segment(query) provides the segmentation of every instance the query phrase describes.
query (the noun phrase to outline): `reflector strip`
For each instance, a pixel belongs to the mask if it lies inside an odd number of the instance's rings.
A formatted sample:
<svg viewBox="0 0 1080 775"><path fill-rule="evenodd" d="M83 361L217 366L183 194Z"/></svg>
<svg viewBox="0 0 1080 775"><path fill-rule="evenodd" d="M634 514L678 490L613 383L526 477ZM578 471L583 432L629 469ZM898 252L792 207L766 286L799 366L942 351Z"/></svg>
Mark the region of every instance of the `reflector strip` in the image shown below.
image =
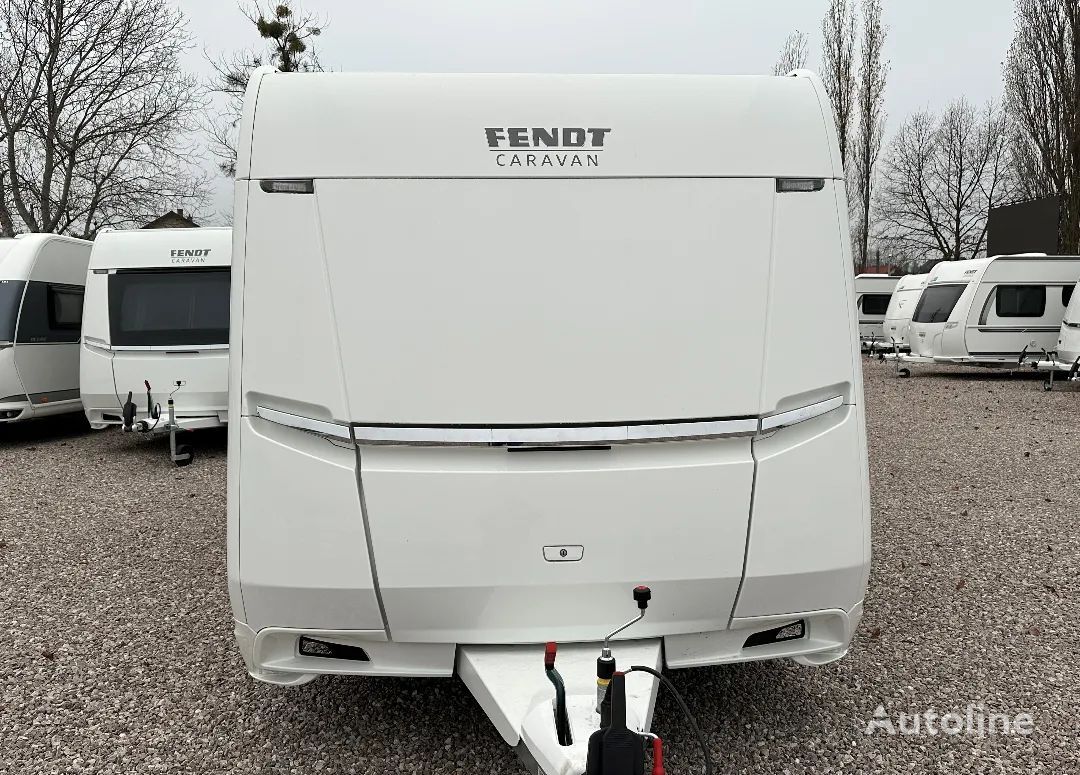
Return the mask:
<svg viewBox="0 0 1080 775"><path fill-rule="evenodd" d="M840 395L824 401L807 406L766 417L761 420L761 431L767 431L774 430L806 421L830 412L842 406L844 400Z"/></svg>

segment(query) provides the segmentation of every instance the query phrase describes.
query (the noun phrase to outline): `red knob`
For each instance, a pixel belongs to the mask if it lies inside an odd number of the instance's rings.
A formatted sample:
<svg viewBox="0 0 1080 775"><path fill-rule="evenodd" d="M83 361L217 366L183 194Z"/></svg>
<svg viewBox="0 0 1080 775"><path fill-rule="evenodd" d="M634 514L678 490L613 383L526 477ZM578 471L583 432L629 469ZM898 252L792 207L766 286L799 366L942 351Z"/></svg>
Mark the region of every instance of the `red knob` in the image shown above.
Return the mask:
<svg viewBox="0 0 1080 775"><path fill-rule="evenodd" d="M545 649L545 656L544 658L545 670L550 670L554 669L557 648L557 644L554 642L547 642Z"/></svg>
<svg viewBox="0 0 1080 775"><path fill-rule="evenodd" d="M648 586L641 585L634 587L633 594L633 599L637 602L639 609L644 610L646 609L651 598L651 591Z"/></svg>

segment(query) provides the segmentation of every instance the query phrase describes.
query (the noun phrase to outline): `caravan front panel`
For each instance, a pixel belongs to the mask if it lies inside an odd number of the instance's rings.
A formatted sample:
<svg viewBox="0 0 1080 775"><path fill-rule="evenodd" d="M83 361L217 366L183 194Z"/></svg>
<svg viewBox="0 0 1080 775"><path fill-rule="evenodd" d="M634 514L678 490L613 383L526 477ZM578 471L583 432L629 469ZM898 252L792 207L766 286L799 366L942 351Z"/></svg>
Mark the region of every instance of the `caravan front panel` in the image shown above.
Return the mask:
<svg viewBox="0 0 1080 775"><path fill-rule="evenodd" d="M830 122L823 121L821 84L813 78L318 75L284 78L259 73L248 95L238 177L233 299L229 505L229 578L238 639L253 676L288 684L322 671L384 674L425 652L438 672L456 644L504 644L600 638L632 582L653 586L651 615L632 635L677 637L683 665L758 617L798 615L821 622L821 638L757 655L840 657L858 619L870 560L865 440L843 183ZM304 630L373 645L371 662L314 664L289 652L289 638ZM674 152L655 116L696 128L705 143L691 155ZM508 142L559 137L602 136L603 147L513 150ZM300 101L315 116L325 105L346 105L335 122L281 121ZM416 142L406 129L422 114L441 128L437 142ZM490 126L493 103L544 131ZM719 661L756 658L742 637ZM763 144L773 133L789 136L791 143Z"/></svg>
<svg viewBox="0 0 1080 775"><path fill-rule="evenodd" d="M1067 307L1062 323L1056 348L1057 354L1057 360L1071 365L1080 362L1080 296L1075 291L1076 285L1065 292Z"/></svg>
<svg viewBox="0 0 1080 775"><path fill-rule="evenodd" d="M909 330L911 319L926 286L929 274L907 275L901 278L890 299L883 326L884 337L882 349L898 348L902 350L910 349Z"/></svg>
<svg viewBox="0 0 1080 775"><path fill-rule="evenodd" d="M31 234L8 240L0 240L0 423L81 410L78 365L85 275L91 247L90 242L49 234Z"/></svg>
<svg viewBox="0 0 1080 775"><path fill-rule="evenodd" d="M95 428L121 424L121 407L130 392L137 408L136 419L147 419L149 406L164 406L172 394L181 426L191 429L221 425L228 419L227 401L231 234L229 229L178 229L105 232L96 240L88 283L85 332L81 370L87 417ZM149 397L144 384L152 386Z"/></svg>
<svg viewBox="0 0 1080 775"><path fill-rule="evenodd" d="M895 276L876 274L861 274L855 277L855 301L859 325L859 336L865 346L885 340L884 323L894 290L900 278Z"/></svg>

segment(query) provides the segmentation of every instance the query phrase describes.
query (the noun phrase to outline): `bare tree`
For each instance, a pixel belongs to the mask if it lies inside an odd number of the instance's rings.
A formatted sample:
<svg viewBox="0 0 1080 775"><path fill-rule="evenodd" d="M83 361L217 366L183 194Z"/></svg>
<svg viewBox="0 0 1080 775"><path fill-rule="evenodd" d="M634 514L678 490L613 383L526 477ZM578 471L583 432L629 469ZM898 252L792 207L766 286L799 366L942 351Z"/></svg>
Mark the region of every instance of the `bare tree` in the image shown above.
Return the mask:
<svg viewBox="0 0 1080 775"><path fill-rule="evenodd" d="M862 266L866 265L868 257L871 207L875 166L881 149L885 118L884 93L889 64L883 60L883 51L887 30L882 21L880 0L862 0L862 35L859 56L859 76L857 106L859 133L855 156L856 186L859 197L858 230L856 241L856 257Z"/></svg>
<svg viewBox="0 0 1080 775"><path fill-rule="evenodd" d="M830 4L822 23L823 46L822 55L822 77L833 109L842 161L846 169L849 152L849 143L856 88L854 61L854 46L856 35L854 4L849 5L848 0L830 0Z"/></svg>
<svg viewBox="0 0 1080 775"><path fill-rule="evenodd" d="M243 99L251 71L264 64L272 65L282 72L301 72L322 71L323 67L310 40L321 35L324 24L316 15L294 8L292 0L283 0L263 9L259 2L239 6L241 12L250 21L265 44L266 50L261 52L250 48L209 60L213 71L210 80L210 90L220 95L224 102L222 114L210 119L206 126L210 150L219 160L218 166L226 176L234 177L236 168L236 133L241 114Z"/></svg>
<svg viewBox="0 0 1080 775"><path fill-rule="evenodd" d="M1007 103L1014 127L1013 161L1018 173L1020 192L1029 196L1059 194L1062 200L1061 249L1072 254L1080 251L1080 71L1080 5L1074 0L1018 0L1016 8L1016 30L1005 64L1005 79Z"/></svg>
<svg viewBox="0 0 1080 775"><path fill-rule="evenodd" d="M0 0L0 113L0 227L6 235L22 230L70 233L90 238L102 227L127 225L151 218L176 203L195 208L203 201L203 180L193 171L197 153L187 132L201 106L197 82L179 71L179 55L189 43L182 17L166 0Z"/></svg>
<svg viewBox="0 0 1080 775"><path fill-rule="evenodd" d="M926 111L915 114L903 123L890 143L882 164L881 178L876 197L877 238L895 251L920 260L932 257L955 260L977 257L985 251L988 209L1009 196L1011 184L1008 148L1008 127L1005 113L991 102L979 113L963 98L949 105L939 118Z"/></svg>
<svg viewBox="0 0 1080 775"><path fill-rule="evenodd" d="M808 35L795 29L785 41L779 58L772 73L777 76L785 76L793 70L805 68L808 60Z"/></svg>

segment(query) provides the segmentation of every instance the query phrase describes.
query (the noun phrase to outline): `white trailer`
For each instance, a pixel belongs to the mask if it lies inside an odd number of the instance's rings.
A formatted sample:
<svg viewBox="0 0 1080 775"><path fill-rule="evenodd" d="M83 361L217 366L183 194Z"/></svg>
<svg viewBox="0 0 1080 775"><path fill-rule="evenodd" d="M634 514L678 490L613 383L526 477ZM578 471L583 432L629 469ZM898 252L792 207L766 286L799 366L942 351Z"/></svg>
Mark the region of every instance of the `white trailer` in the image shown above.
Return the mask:
<svg viewBox="0 0 1080 775"><path fill-rule="evenodd" d="M169 432L173 438L173 461L183 465L191 461L190 448L176 449L176 431L219 427L227 423L231 230L226 228L111 230L98 235L91 255L87 284L80 376L85 414L95 430L114 426L151 433Z"/></svg>
<svg viewBox="0 0 1080 775"><path fill-rule="evenodd" d="M891 298L900 278L895 276L876 274L858 274L854 282L861 348L865 351L873 350L877 344L887 339L884 333L884 323Z"/></svg>
<svg viewBox="0 0 1080 775"><path fill-rule="evenodd" d="M1080 295L1075 294L1075 287L1065 287L1063 291L1063 300L1066 304L1066 309L1054 349L1036 363L1035 368L1050 374L1044 385L1046 390L1052 390L1055 373L1065 373L1069 381L1078 381L1080 371Z"/></svg>
<svg viewBox="0 0 1080 775"><path fill-rule="evenodd" d="M929 273L906 275L900 278L893 291L883 322L883 336L881 340L873 343L870 348L878 352L909 352L908 330L912 316L928 280Z"/></svg>
<svg viewBox="0 0 1080 775"><path fill-rule="evenodd" d="M85 277L91 248L91 242L52 234L28 234L0 240L0 424L81 410L78 374L79 345Z"/></svg>
<svg viewBox="0 0 1080 775"><path fill-rule="evenodd" d="M1047 353L1054 348L1071 290L1080 276L1080 257L1025 254L939 263L932 270L909 327L910 353L893 356L903 363L944 363L994 367L1013 367L1046 359Z"/></svg>
<svg viewBox="0 0 1080 775"><path fill-rule="evenodd" d="M618 664L676 668L788 657L813 666L842 658L860 618L871 555L866 442L843 171L825 90L817 77L487 75L281 74L255 72L245 97L235 197L228 486L228 575L237 642L252 677L276 684L302 684L322 674L462 677L505 739L545 772L581 773L590 732L596 729L597 641L627 617L630 585L643 581L653 589L651 613L611 646ZM572 744L559 741L543 659L547 640L575 644L562 651ZM636 672L628 681L630 725L647 730L656 688Z"/></svg>

